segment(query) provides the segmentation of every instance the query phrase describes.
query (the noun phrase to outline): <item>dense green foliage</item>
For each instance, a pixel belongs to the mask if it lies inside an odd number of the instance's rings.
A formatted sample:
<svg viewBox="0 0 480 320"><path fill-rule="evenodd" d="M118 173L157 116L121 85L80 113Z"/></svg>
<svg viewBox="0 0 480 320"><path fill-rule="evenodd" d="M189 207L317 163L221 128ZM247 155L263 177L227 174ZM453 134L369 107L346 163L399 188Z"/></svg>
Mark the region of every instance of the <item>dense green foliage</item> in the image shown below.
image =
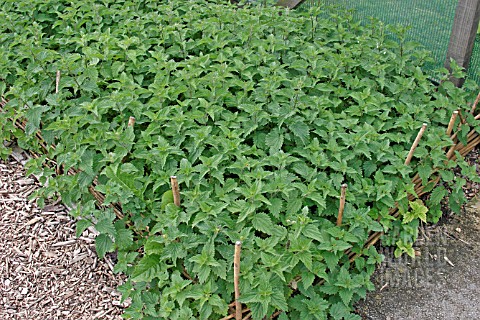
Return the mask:
<svg viewBox="0 0 480 320"><path fill-rule="evenodd" d="M78 234L93 223L100 233L96 245L99 256L118 250L116 270L130 276L120 290L134 301L125 314L126 318L213 319L226 315L233 296L233 243L243 241L241 282L242 301L252 310L254 320L282 309L281 319L359 319L351 313L351 304L371 289L370 276L381 257L374 248L363 249L369 232L396 230L387 240L409 254L419 221L439 219L440 203L451 186L450 205L460 206L462 182L449 171L456 164L446 161L444 148L452 144L444 132L453 109L467 108L468 94L449 83L446 69L437 74L442 83L438 88L431 84L421 69L429 54L403 39L405 31L373 26L363 27L351 22L347 13L319 19L320 10L299 14L275 8L242 8L205 1L120 1L4 0L0 8L0 95L10 100L0 118L0 141L16 138L21 147L40 150L35 134L38 130L50 146L44 157L30 162L30 172L43 171L44 196L60 196L80 219ZM438 168L444 182L427 201L428 211L420 200L408 203L407 194L415 193L410 179L417 170L426 185L434 168ZM87 189L97 176L97 190L106 195L106 203L120 203L126 218L117 220L111 209L99 209ZM422 122L430 124L409 167L403 163ZM348 183L347 202L342 227L335 226L341 183ZM178 175L182 197L181 209L170 203L169 176ZM64 168L81 170L77 175L57 174L41 167L47 156ZM469 116L458 137L464 141L474 119ZM10 118L27 120L26 133L15 128ZM398 203L402 216L396 221L387 212ZM349 264L347 249L364 255ZM59 93L55 93L56 70L61 70ZM136 117L135 127L127 127L128 116ZM387 40L388 32L394 32L396 41ZM323 285L313 285L323 278Z"/></svg>

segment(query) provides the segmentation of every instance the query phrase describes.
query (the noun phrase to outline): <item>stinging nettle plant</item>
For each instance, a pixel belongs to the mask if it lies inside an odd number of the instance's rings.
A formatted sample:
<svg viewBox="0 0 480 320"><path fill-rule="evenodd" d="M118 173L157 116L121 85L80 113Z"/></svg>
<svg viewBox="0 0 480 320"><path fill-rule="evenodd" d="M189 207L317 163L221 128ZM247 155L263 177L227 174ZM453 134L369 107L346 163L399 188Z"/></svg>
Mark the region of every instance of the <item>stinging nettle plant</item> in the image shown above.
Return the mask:
<svg viewBox="0 0 480 320"><path fill-rule="evenodd" d="M397 253L411 253L419 222L438 222L441 202L448 196L449 206L458 211L462 203L462 186L465 180L454 175L450 169L460 165L465 176L471 173L457 152L446 155L453 142L446 130L451 116L456 109L464 116L454 121L455 138L466 146L478 124L468 104L477 86L467 81L467 91L452 86L447 69L434 74L441 84L435 87L421 68L430 54L405 40L404 29L373 24L365 27L353 22L348 13L315 8L307 12L294 12L274 7L246 6L241 8L217 1L151 1L85 0L72 3L60 0L6 1L0 6L0 95L5 98L0 115L0 140L16 140L20 146L45 155L28 163L29 173L41 173L42 182L48 182L38 195L62 198L78 219L77 234L93 224L100 233L95 244L100 258L109 252L119 252L115 271L128 274L128 281L120 287L124 298L133 298L123 317L138 319L216 319L232 313L228 304L234 300L233 252L236 241L243 243L239 281L240 300L254 320L275 314L281 319L360 319L352 311L352 304L374 288L369 278L382 257L373 246L364 246L372 232L385 232L384 243L398 245ZM408 165L404 162L423 122L429 124ZM175 206L169 177L176 176L181 192L181 204ZM342 185L348 185L341 221L337 223ZM48 159L56 159L56 170L44 166ZM24 132L15 126L15 120L26 120ZM103 207L91 193L92 188L102 196ZM1 145L0 153L4 158L10 151ZM400 208L397 217L388 212L394 207ZM360 255L354 261L349 254Z"/></svg>

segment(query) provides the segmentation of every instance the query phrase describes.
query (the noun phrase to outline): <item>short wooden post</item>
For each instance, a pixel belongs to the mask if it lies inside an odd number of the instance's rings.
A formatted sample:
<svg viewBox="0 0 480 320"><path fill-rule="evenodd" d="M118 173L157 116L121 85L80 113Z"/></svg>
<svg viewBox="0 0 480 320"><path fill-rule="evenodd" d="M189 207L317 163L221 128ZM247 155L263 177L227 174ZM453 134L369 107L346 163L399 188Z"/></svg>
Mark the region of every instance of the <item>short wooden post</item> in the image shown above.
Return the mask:
<svg viewBox="0 0 480 320"><path fill-rule="evenodd" d="M59 86L61 74L60 70L57 70L56 75L56 80L55 93L58 94L59 90Z"/></svg>
<svg viewBox="0 0 480 320"><path fill-rule="evenodd" d="M131 116L130 115L128 123L128 127L133 127L135 123L136 120L135 117Z"/></svg>
<svg viewBox="0 0 480 320"><path fill-rule="evenodd" d="M178 181L176 176L171 176L170 178L171 182L171 186L174 200L174 204L178 207L180 206L180 193L179 188Z"/></svg>
<svg viewBox="0 0 480 320"><path fill-rule="evenodd" d="M449 137L451 135L455 121L459 113L459 111L458 110L454 110L450 120L448 126L446 133Z"/></svg>
<svg viewBox="0 0 480 320"><path fill-rule="evenodd" d="M412 158L415 150L418 145L421 138L426 129L427 125L425 122L422 126L422 127L417 135L417 136L409 152L405 161L405 165L411 164L410 163Z"/></svg>
<svg viewBox="0 0 480 320"><path fill-rule="evenodd" d="M344 206L345 208L346 194L347 184L342 184L341 188L341 192L339 209L337 218L337 222L336 224L337 226L341 226L343 218Z"/></svg>
<svg viewBox="0 0 480 320"><path fill-rule="evenodd" d="M476 99L475 100L475 101L472 106L471 110L471 114L474 114L475 111L477 106L480 101L480 91L479 94L478 94Z"/></svg>
<svg viewBox="0 0 480 320"><path fill-rule="evenodd" d="M454 59L457 63L460 66L467 70L469 65L473 49L480 18L480 0L459 0L456 11L445 63L445 67L450 70L450 59ZM459 79L453 78L452 81L459 87L463 85L465 79Z"/></svg>
<svg viewBox="0 0 480 320"><path fill-rule="evenodd" d="M240 268L240 261L241 245L241 241L237 241L235 244L234 257L234 280L235 302L235 319L238 320L242 320L242 306L240 300L239 302L240 294L239 282Z"/></svg>
<svg viewBox="0 0 480 320"><path fill-rule="evenodd" d="M300 4L304 2L304 0L279 0L276 4L276 6L280 6L285 7L291 9L293 9L300 5Z"/></svg>

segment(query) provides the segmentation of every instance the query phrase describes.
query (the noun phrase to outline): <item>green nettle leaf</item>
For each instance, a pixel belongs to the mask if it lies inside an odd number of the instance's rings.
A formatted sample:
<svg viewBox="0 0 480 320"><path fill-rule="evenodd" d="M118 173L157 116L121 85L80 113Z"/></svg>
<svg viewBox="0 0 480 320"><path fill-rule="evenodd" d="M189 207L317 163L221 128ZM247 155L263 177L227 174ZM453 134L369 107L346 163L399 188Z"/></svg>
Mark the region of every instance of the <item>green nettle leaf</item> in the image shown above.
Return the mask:
<svg viewBox="0 0 480 320"><path fill-rule="evenodd" d="M204 283L207 282L209 276L212 270L212 267L219 267L221 266L219 262L217 262L214 256L214 251L215 253L213 242L210 242L205 245L202 250L202 253L192 257L190 260L195 263L193 270L197 275L200 283Z"/></svg>
<svg viewBox="0 0 480 320"><path fill-rule="evenodd" d="M116 246L120 249L126 249L131 245L133 244L133 232L130 230L125 228L125 224L121 221L117 221L114 225L115 229L115 236L114 234L115 242Z"/></svg>
<svg viewBox="0 0 480 320"><path fill-rule="evenodd" d="M302 234L309 238L316 240L320 242L324 241L324 239L319 229L315 225L309 224L310 225L305 226L302 231Z"/></svg>
<svg viewBox="0 0 480 320"><path fill-rule="evenodd" d="M136 265L131 276L131 280L135 282L147 282L157 277L162 277L167 273L162 270L162 267L160 261L161 259L159 255L151 254L153 255L146 255L139 260Z"/></svg>
<svg viewBox="0 0 480 320"><path fill-rule="evenodd" d="M338 320L346 318L350 314L350 310L345 304L341 302L336 302L338 303L333 304L330 309L330 313L333 318L333 319Z"/></svg>
<svg viewBox="0 0 480 320"><path fill-rule="evenodd" d="M168 191L164 192L161 199L160 208L161 211L164 211L166 206L169 204L175 203L174 202L173 191L171 190L166 190Z"/></svg>
<svg viewBox="0 0 480 320"><path fill-rule="evenodd" d="M286 301L285 296L283 292L278 290L274 290L271 296L271 304L276 308L279 310L288 311L288 305Z"/></svg>
<svg viewBox="0 0 480 320"><path fill-rule="evenodd" d="M297 121L290 125L289 124L289 128L293 133L296 136L305 144L306 144L309 134L309 126L307 125L302 121Z"/></svg>
<svg viewBox="0 0 480 320"><path fill-rule="evenodd" d="M103 234L108 234L106 235L114 236L115 234L115 228L113 222L109 217L106 217L99 220L98 221L95 225L95 229L99 232Z"/></svg>
<svg viewBox="0 0 480 320"><path fill-rule="evenodd" d="M283 202L282 200L278 198L273 198L275 199L270 199L271 206L269 208L270 212L275 218L279 218L280 213L282 212L284 203Z"/></svg>
<svg viewBox="0 0 480 320"><path fill-rule="evenodd" d="M338 292L342 300L342 301L345 305L349 305L352 299L353 295L353 290L349 289L342 289Z"/></svg>
<svg viewBox="0 0 480 320"><path fill-rule="evenodd" d="M95 242L95 246L97 254L100 259L104 259L103 258L107 252L109 252L113 251L113 242L111 238L106 234L100 234L96 237Z"/></svg>
<svg viewBox="0 0 480 320"><path fill-rule="evenodd" d="M284 137L282 132L280 128L276 128L266 135L265 142L268 147L269 145L269 150L270 154L273 154L279 151L282 147L284 141Z"/></svg>
<svg viewBox="0 0 480 320"><path fill-rule="evenodd" d="M33 134L38 130L40 126L40 122L43 111L43 107L39 106L34 106L29 108L28 108L25 114L27 121L25 132L29 135Z"/></svg>
<svg viewBox="0 0 480 320"><path fill-rule="evenodd" d="M336 266L337 266L340 259L340 258L338 255L338 254L331 252L324 252L323 254L325 261L327 265L330 270L334 270Z"/></svg>
<svg viewBox="0 0 480 320"><path fill-rule="evenodd" d="M258 213L256 214L255 214L252 220L253 227L257 230L263 232L267 234L272 235L275 233L275 228L270 218L267 214L263 213Z"/></svg>
<svg viewBox="0 0 480 320"><path fill-rule="evenodd" d="M310 287L311 287L315 279L315 274L312 272L304 272L306 273L302 273L301 284L302 285L304 290L306 290Z"/></svg>
<svg viewBox="0 0 480 320"><path fill-rule="evenodd" d="M81 236L84 231L89 227L92 226L92 222L89 220L85 219L81 219L76 222L76 236L77 238Z"/></svg>
<svg viewBox="0 0 480 320"><path fill-rule="evenodd" d="M434 204L438 204L444 199L447 194L447 190L442 186L440 185L433 189L433 190L430 195L430 201Z"/></svg>
<svg viewBox="0 0 480 320"><path fill-rule="evenodd" d="M418 173L421 179L422 179L422 183L425 185L428 181L433 170L432 169L431 165L427 164L421 164L421 165L417 167Z"/></svg>
<svg viewBox="0 0 480 320"><path fill-rule="evenodd" d="M424 222L426 222L427 217L426 216L427 211L428 213L428 209L423 203L420 199L415 200L417 201L409 202L411 210L403 214L403 223L408 223L417 218L423 221Z"/></svg>

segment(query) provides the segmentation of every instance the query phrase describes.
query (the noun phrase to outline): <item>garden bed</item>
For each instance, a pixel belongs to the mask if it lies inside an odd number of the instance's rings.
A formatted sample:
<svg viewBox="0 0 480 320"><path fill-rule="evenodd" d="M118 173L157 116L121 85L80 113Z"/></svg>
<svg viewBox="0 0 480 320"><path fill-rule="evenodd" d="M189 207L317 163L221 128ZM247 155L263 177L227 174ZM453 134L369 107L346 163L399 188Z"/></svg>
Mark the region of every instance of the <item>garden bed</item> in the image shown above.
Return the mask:
<svg viewBox="0 0 480 320"><path fill-rule="evenodd" d="M473 171L460 159L479 143L474 98L469 92L453 87L447 70L438 70L439 86L434 86L421 69L429 54L408 41L404 28L362 27L352 22L348 14L325 16L318 8L303 14L275 8L239 7L202 1L147 3L66 4L52 0L61 10L51 11L49 4L35 12L36 22L30 29L23 2L5 7L2 34L9 49L0 65L4 78L0 139L14 140L37 154L28 164L28 173L36 173L45 187L38 193L45 198L57 197L73 208L71 214L78 219L77 235L93 225L99 233L95 248L100 259L110 252L119 253L115 271L128 274L128 281L119 288L132 302L124 317L161 317L171 319L234 318L234 291L244 305L242 317L260 319L267 315L308 319L318 317L353 318L351 304L372 288L370 277L381 257L372 245L386 232L384 242L397 245L397 254L412 254L419 221L436 222L441 216L441 202L446 196L453 210L461 207L465 180L454 176L451 169L458 166L466 176ZM242 242L240 275L234 278L233 254L236 241ZM171 176L179 184L181 203L170 186ZM453 67L453 76L461 76L461 71ZM474 83L466 83L471 90L478 90Z"/></svg>

